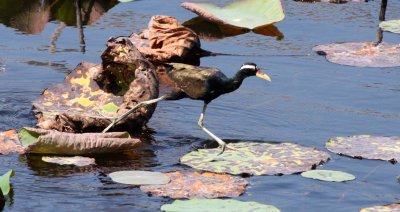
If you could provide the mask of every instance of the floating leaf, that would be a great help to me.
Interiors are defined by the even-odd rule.
[[[15,130],[6,130],[8,131],[0,132],[0,155],[2,154],[6,155],[7,154],[21,154],[25,152],[25,150],[23,146],[21,144],[19,140],[17,131]]]
[[[12,170],[11,170],[4,174],[5,175],[0,176],[0,189],[2,193],[4,196],[8,195],[8,194],[10,191],[10,178],[15,175],[15,172]]]
[[[391,32],[400,34],[400,20],[387,20],[389,21],[384,21],[380,22],[379,26],[382,30]]]
[[[322,45],[317,46],[312,49],[321,55],[326,55],[327,60],[333,63],[361,67],[391,67],[400,66],[400,44],[391,44],[383,42],[376,46],[374,42],[349,42],[345,43],[337,43]]]
[[[365,2],[365,0],[295,0],[293,1],[301,2],[314,3],[316,2],[331,3],[341,4],[351,2]]]
[[[111,122],[111,120],[122,114],[140,102],[158,97],[158,82],[156,78],[155,68],[146,60],[132,43],[127,39],[121,39],[117,41],[111,38],[108,42],[108,48],[103,52],[102,57],[103,63],[98,65],[84,62],[80,64],[65,78],[64,82],[45,90],[39,98],[33,102],[34,110],[38,119],[38,127],[45,129],[53,129],[65,132],[87,132],[100,131],[107,127]],[[155,109],[156,105],[150,105],[147,107],[138,109],[119,122],[116,127],[119,128],[141,129],[145,123],[147,123]]]
[[[34,144],[38,139],[40,135],[41,134],[37,132],[28,128],[22,128],[19,132],[18,134],[21,142],[24,147],[28,147],[30,145]]]
[[[219,199],[192,199],[190,200],[176,200],[171,204],[166,204],[161,207],[161,210],[167,212],[171,211],[178,212],[184,212],[188,211],[195,212],[230,211],[242,211],[263,212],[279,212],[280,210],[274,206],[270,205],[266,205],[255,202],[245,202],[236,200],[232,200],[228,199],[227,200]]]
[[[400,211],[400,203],[392,203],[394,204],[390,204],[379,206],[374,206],[361,209],[360,212],[393,212]]]
[[[22,128],[20,132],[20,139],[22,143],[29,144],[26,148],[26,152],[33,153],[67,155],[88,155],[110,153],[116,153],[125,151],[136,148],[141,141],[135,138],[130,138],[129,133],[125,132],[97,133],[86,133],[80,134],[60,132],[54,130],[50,130],[31,128]]]
[[[158,172],[142,171],[117,171],[119,172],[114,172],[109,174],[109,177],[115,182],[124,184],[139,185],[163,184],[166,184],[171,181],[170,180],[170,179],[166,174]]]
[[[393,162],[397,162],[400,161],[400,137],[385,137],[381,136],[361,135],[354,135],[356,136],[342,137],[337,137],[329,139],[326,145],[327,149],[338,154],[341,154],[357,158],[376,159],[385,160]]]
[[[257,175],[266,175],[289,174],[306,171],[328,160],[330,156],[326,153],[313,148],[305,147],[296,144],[288,143],[273,144],[269,143],[242,142],[229,144],[234,148],[239,150],[227,150],[221,155],[217,156],[220,151],[219,149],[200,149],[184,155],[181,159],[182,163],[197,169],[205,170],[220,173],[240,174],[245,173]]]
[[[329,170],[312,170],[308,171],[301,173],[301,176],[308,178],[320,180],[322,181],[339,182],[354,180],[355,178],[355,176],[351,174],[345,172]]]
[[[285,16],[283,10],[280,0],[242,0],[233,3],[223,8],[207,3],[193,3],[185,2],[181,4],[182,7],[191,11],[206,19],[216,23],[221,24],[228,25],[237,28],[243,28],[252,29],[272,24],[283,20]]]
[[[185,172],[178,171],[174,172],[165,173],[171,180],[168,184],[162,185],[148,185],[142,186],[139,188],[145,192],[149,192],[154,195],[161,196],[165,196],[176,199],[181,198],[207,198],[230,197],[236,197],[240,195],[245,191],[247,183],[245,179],[224,174],[219,174],[208,172],[201,173],[197,172]]]
[[[95,159],[93,158],[83,157],[79,156],[71,157],[48,157],[44,156],[43,155],[42,160],[49,163],[55,163],[61,165],[71,165],[82,166],[86,166],[95,164]]]

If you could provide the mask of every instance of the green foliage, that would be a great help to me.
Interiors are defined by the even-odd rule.
[[[283,10],[280,0],[242,0],[233,3],[223,8],[207,3],[186,3],[182,4],[183,7],[190,10],[211,21],[222,23],[237,27],[251,29],[275,23],[283,20],[285,16]]]
[[[22,128],[19,132],[19,137],[21,144],[25,147],[26,147],[36,142],[37,142],[38,139],[40,135],[38,132],[33,131],[26,128]]]
[[[9,194],[10,190],[10,178],[15,175],[15,172],[12,170],[11,170],[4,174],[5,175],[0,176],[0,189],[3,195],[5,196]]]
[[[263,212],[279,212],[280,210],[274,206],[270,205],[266,205],[255,202],[244,202],[236,200],[232,200],[228,199],[229,200],[217,199],[193,199],[189,200],[176,200],[171,204],[166,204],[161,207],[161,211],[187,212],[186,211],[196,212],[219,211],[217,212],[234,211],[242,211]]]
[[[168,184],[166,183],[170,182],[170,178],[165,174],[159,172],[141,171],[117,171],[119,172],[114,172],[109,174],[109,177],[115,182],[124,184],[139,185],[164,184]]]
[[[115,103],[111,102],[109,103],[108,103],[102,106],[102,111],[106,113],[116,113],[118,109],[118,107]]]
[[[339,182],[354,180],[355,178],[355,176],[351,174],[345,172],[329,170],[312,170],[301,173],[301,176],[308,178],[320,180],[322,181]]]
[[[379,26],[382,30],[387,31],[394,33],[400,34],[400,19],[398,20],[394,20],[382,21],[379,25]]]

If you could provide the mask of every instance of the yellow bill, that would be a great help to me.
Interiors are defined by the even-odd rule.
[[[271,78],[266,74],[262,73],[261,69],[260,71],[259,69],[256,74],[256,76],[266,80],[269,81],[271,81]]]

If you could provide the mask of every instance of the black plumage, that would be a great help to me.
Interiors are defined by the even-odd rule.
[[[166,98],[169,100],[176,100],[181,98],[188,97],[192,99],[201,100],[208,104],[209,102],[223,94],[229,93],[239,88],[242,82],[246,77],[253,76],[259,73],[259,75],[270,80],[268,76],[261,73],[256,64],[252,63],[247,63],[243,64],[241,69],[236,73],[234,77],[229,78],[219,70],[215,68],[205,67],[200,67],[177,63],[170,63],[166,65],[168,76],[173,80],[180,89],[174,93],[168,94]]]

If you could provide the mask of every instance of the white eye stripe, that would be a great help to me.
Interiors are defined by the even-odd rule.
[[[244,65],[240,68],[243,69],[255,69],[257,68],[253,65]]]

